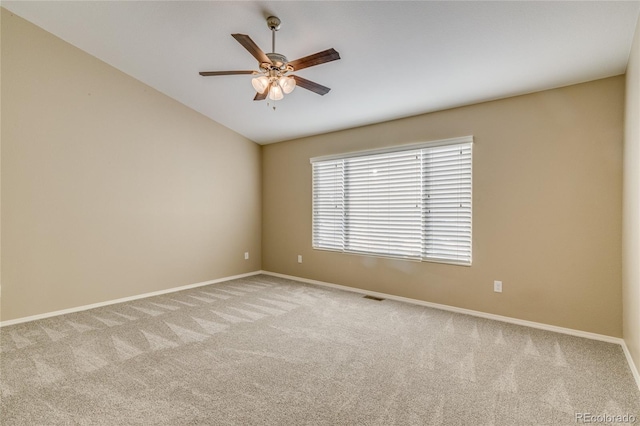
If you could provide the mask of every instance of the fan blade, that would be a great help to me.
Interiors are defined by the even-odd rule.
[[[267,89],[262,93],[257,92],[253,100],[256,101],[258,101],[266,99],[268,93],[268,89]]]
[[[270,59],[266,55],[253,41],[248,35],[242,34],[232,34],[233,37],[253,56],[257,59],[259,63],[272,63]]]
[[[330,91],[331,89],[314,82],[295,75],[291,76],[295,79],[296,85],[316,93],[320,95],[324,95]]]
[[[332,48],[324,51],[313,54],[293,61],[287,64],[290,65],[294,68],[295,71],[309,67],[340,59],[339,53]]]
[[[255,74],[255,71],[209,71],[207,72],[200,72],[198,73],[202,76],[211,76],[230,75],[251,74]]]

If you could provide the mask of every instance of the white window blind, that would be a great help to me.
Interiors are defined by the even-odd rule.
[[[471,195],[472,137],[467,137],[433,143],[407,146],[396,149],[346,154],[342,156],[311,159],[313,167],[313,248],[355,253],[361,253],[471,265]]]
[[[335,250],[343,250],[344,245],[344,163],[342,160],[326,161],[313,164],[313,247]]]
[[[466,264],[471,264],[471,182],[471,143],[425,148],[423,154],[423,246],[424,250],[423,258],[436,261],[455,262]]]
[[[344,249],[348,251],[417,258],[421,258],[421,192],[420,153],[416,151],[405,151],[352,158],[345,162],[345,242]]]

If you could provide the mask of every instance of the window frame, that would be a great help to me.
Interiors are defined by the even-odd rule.
[[[471,266],[473,259],[473,152],[474,139],[472,135],[460,137],[392,146],[382,148],[348,152],[346,153],[327,155],[309,158],[312,166],[312,207],[311,211],[312,233],[312,249],[347,254],[369,256],[411,261],[427,262],[465,266]],[[470,148],[468,169],[470,174],[469,191],[470,189],[469,204],[470,215],[469,220],[469,261],[458,261],[451,259],[444,259],[433,257],[425,257],[424,244],[422,244],[420,258],[389,254],[346,250],[344,246],[340,249],[315,246],[315,218],[316,214],[315,201],[314,173],[313,168],[314,163],[347,159],[359,157],[364,157],[397,152],[419,150],[427,148],[432,148],[462,144],[469,144]],[[345,197],[343,201],[343,215],[346,211]],[[425,218],[422,214],[422,225],[424,228]],[[346,240],[349,236],[343,234],[342,239]],[[424,180],[421,188],[424,192]],[[346,179],[346,174],[343,170],[344,179]],[[426,236],[423,231],[422,238]]]

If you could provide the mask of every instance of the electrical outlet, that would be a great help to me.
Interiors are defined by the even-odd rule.
[[[302,263],[302,255],[298,255],[297,258],[298,263]]]
[[[247,260],[249,259],[249,252],[245,252],[244,255],[244,259]]]
[[[494,292],[502,293],[502,281],[494,281]]]

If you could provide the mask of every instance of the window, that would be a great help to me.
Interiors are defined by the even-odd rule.
[[[315,158],[311,159],[313,170],[313,248],[320,249],[468,265],[471,265],[471,238],[472,136],[442,141],[378,150]]]

